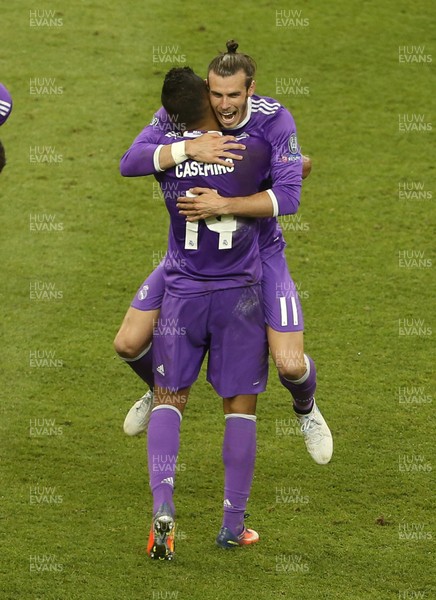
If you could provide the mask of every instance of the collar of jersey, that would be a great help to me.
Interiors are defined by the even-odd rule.
[[[206,133],[219,133],[217,134],[223,135],[221,131],[210,130],[208,131],[184,131],[183,133],[183,137],[193,138],[194,137],[198,137]]]

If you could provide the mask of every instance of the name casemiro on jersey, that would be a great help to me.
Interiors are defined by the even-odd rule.
[[[186,161],[188,162],[181,163],[175,167],[175,174],[177,178],[182,178],[196,176],[200,175],[203,176],[219,175],[234,172],[234,166],[232,165],[226,166],[217,164],[205,163],[201,163],[194,161]],[[228,161],[231,159],[224,159]]]

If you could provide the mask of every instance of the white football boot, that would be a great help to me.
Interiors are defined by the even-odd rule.
[[[154,397],[153,393],[150,389],[131,407],[125,418],[123,427],[125,433],[129,436],[136,436],[146,431],[153,406],[153,401]]]
[[[306,446],[309,453],[316,463],[321,464],[327,464],[331,459],[333,452],[333,441],[331,432],[314,400],[312,411],[306,415],[302,415],[296,414],[298,420],[301,426],[301,431],[303,435]]]

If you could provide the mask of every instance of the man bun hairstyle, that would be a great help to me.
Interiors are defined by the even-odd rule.
[[[234,40],[230,40],[226,42],[227,52],[228,53],[232,54],[236,53],[237,49],[239,46],[239,44]]]
[[[246,88],[248,89],[253,81],[256,70],[256,63],[251,57],[245,54],[237,52],[239,45],[236,40],[228,40],[226,44],[227,51],[221,53],[210,62],[208,69],[208,74],[212,72],[221,77],[228,77],[233,75],[242,70],[246,76]]]

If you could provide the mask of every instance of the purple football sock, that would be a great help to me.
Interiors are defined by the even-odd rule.
[[[225,469],[224,504],[223,526],[231,530],[237,536],[243,531],[244,523],[244,515],[248,498],[250,493],[254,470],[256,451],[256,417],[252,415],[231,414],[226,416],[222,455]]]
[[[162,503],[168,503],[174,515],[173,495],[176,464],[180,441],[180,427],[182,416],[177,408],[167,405],[159,405],[152,410],[148,427],[147,439],[148,463],[150,486],[153,496],[153,516],[157,511]]]
[[[314,400],[314,396],[316,388],[316,367],[311,357],[304,355],[307,369],[304,375],[300,379],[291,381],[281,376],[279,376],[281,382],[291,393],[293,397],[293,409],[299,414],[308,414],[312,409]]]
[[[121,357],[133,370],[139,377],[149,385],[150,389],[153,389],[154,385],[154,376],[152,368],[152,343],[137,357],[132,359]]]

